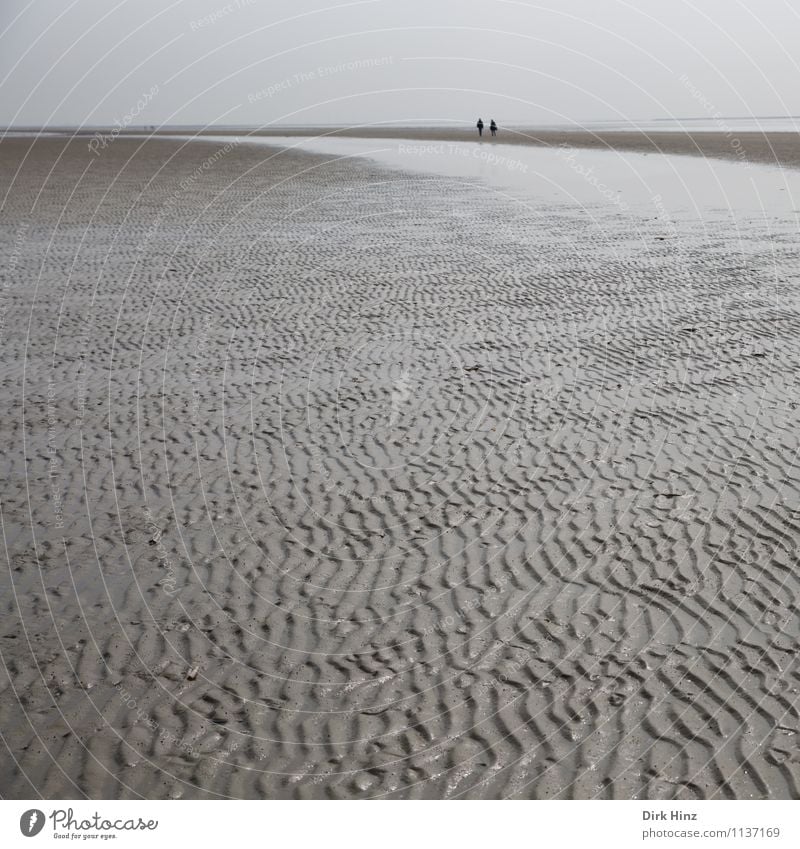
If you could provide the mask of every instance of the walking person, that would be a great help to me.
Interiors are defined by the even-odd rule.
[[[478,130],[479,136],[482,136],[482,132],[484,127],[484,124],[481,118],[479,118],[476,126]]]
[[[490,127],[492,137],[495,137],[497,132],[497,126],[493,118],[492,120],[491,118]]]

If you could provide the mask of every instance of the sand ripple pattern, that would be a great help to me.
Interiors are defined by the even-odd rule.
[[[3,797],[554,798],[800,798],[798,547],[800,541],[797,376],[800,365],[799,255],[794,221],[734,219],[720,211],[700,221],[637,217],[614,208],[565,209],[500,196],[483,187],[297,153],[273,158],[265,149],[119,139],[97,158],[80,142],[2,143],[3,340],[2,649],[0,777]]]

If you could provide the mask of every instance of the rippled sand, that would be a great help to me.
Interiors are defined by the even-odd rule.
[[[702,222],[646,218],[598,204],[590,210],[515,201],[472,185],[307,154],[120,138],[94,157],[82,141],[2,142],[2,509],[4,539],[0,790],[9,797],[236,797],[797,798],[800,794],[797,570],[800,325],[796,221],[707,214]]]

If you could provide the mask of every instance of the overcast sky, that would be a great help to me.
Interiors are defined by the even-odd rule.
[[[800,4],[795,0],[405,0],[176,0],[0,0],[0,125],[190,124],[363,123],[386,121],[473,122],[478,114],[505,124],[707,116],[783,115],[800,113]]]

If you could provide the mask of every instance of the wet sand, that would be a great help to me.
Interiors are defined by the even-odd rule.
[[[119,138],[94,157],[82,140],[5,140],[0,146],[4,264],[2,296],[3,536],[0,790],[5,798],[653,798],[800,798],[798,617],[800,308],[796,219],[707,212],[701,222],[642,215],[610,205],[571,209],[486,191],[476,205],[475,185],[308,153],[273,154],[260,147]]]
[[[800,167],[800,134],[791,132],[741,132],[722,128],[719,132],[635,131],[599,131],[512,127],[502,127],[493,139],[485,129],[482,141],[487,144],[508,145],[531,145],[549,147],[565,146],[588,149],[690,155],[795,167]],[[326,127],[289,127],[256,130],[251,134],[261,136],[340,136],[364,138],[402,138],[423,141],[477,141],[477,130],[456,128],[425,128],[397,126],[348,128]],[[207,130],[216,134],[227,131]]]

